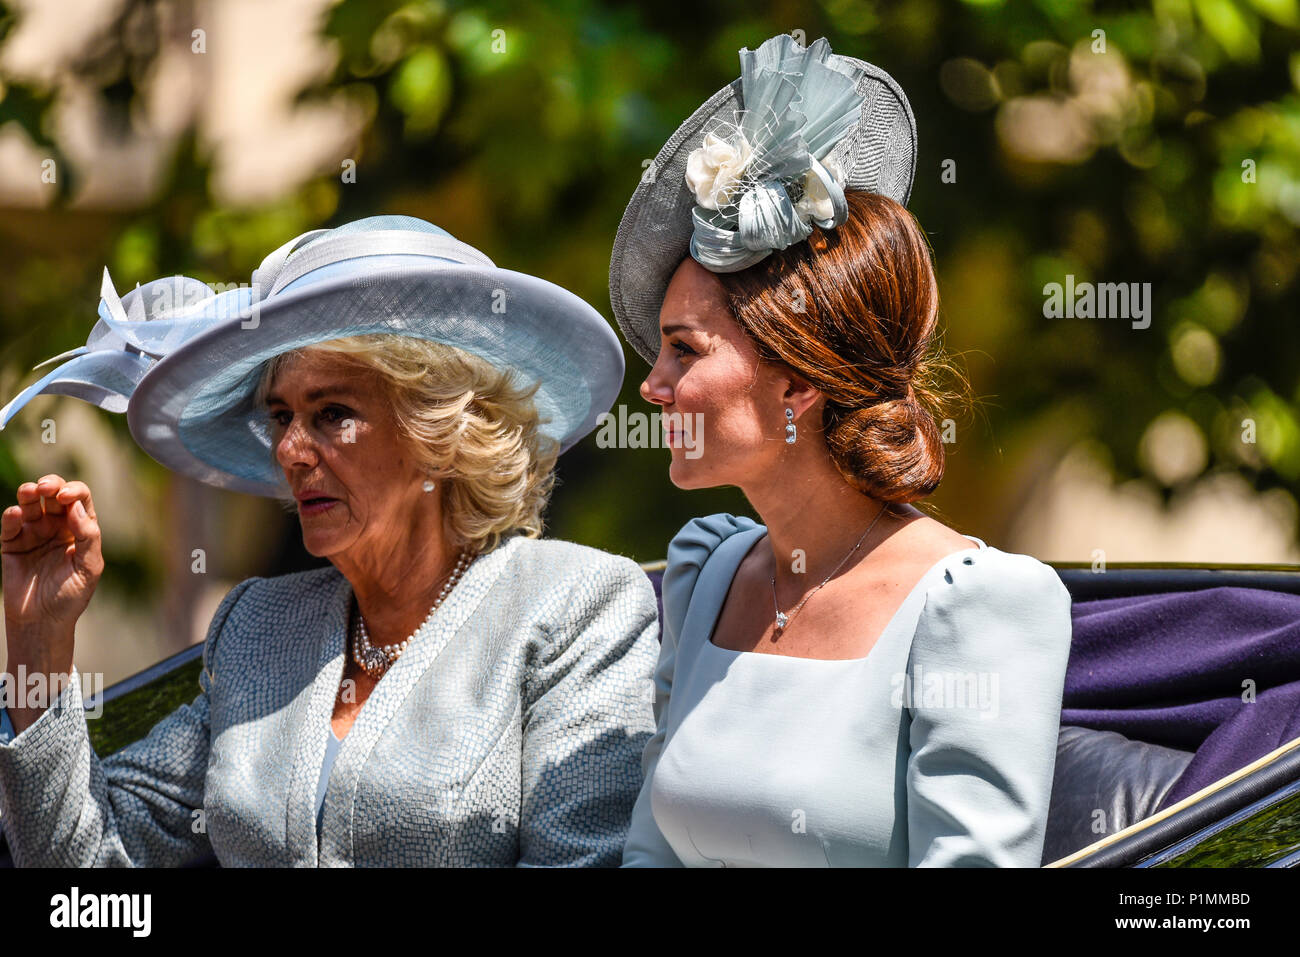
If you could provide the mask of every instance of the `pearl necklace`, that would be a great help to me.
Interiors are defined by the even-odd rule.
[[[352,634],[353,660],[371,677],[377,680],[392,666],[414,638],[425,628],[450,591],[459,581],[473,558],[467,551],[462,551],[452,572],[432,606],[427,616],[415,632],[400,643],[376,647],[371,645],[367,628],[358,606],[355,625]]]

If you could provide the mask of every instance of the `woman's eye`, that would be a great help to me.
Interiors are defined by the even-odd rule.
[[[674,341],[670,344],[677,352],[679,356],[690,355],[694,355],[698,354],[694,350],[684,343],[680,341]]]
[[[320,410],[318,414],[323,421],[334,424],[344,421],[351,416],[350,410],[337,406],[328,406]],[[277,410],[267,414],[271,422],[280,426],[286,426],[293,416],[289,410]]]

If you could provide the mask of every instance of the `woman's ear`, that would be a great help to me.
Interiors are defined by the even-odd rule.
[[[782,397],[784,407],[792,410],[797,421],[809,408],[817,403],[823,395],[803,378],[792,372],[786,378],[787,385]]]

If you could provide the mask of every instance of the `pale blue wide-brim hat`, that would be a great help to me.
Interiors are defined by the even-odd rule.
[[[538,385],[534,400],[543,423],[541,431],[565,451],[590,432],[617,398],[624,374],[623,351],[612,328],[592,306],[571,292],[538,277],[496,267],[488,257],[431,223],[410,216],[384,215],[304,233],[267,255],[248,283],[224,291],[183,275],[155,280],[119,298],[105,269],[98,320],[84,346],[46,361],[67,360],[0,409],[0,430],[34,395],[67,394],[114,412],[126,412],[131,435],[146,452],[170,469],[218,487],[272,497],[288,494],[283,474],[273,459],[267,411],[252,404],[264,364],[277,355],[327,340],[373,332],[412,336],[460,348],[514,373],[518,385]]]

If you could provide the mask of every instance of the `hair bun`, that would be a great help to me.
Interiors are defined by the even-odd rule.
[[[797,243],[742,271],[716,274],[734,319],[756,345],[760,359],[789,367],[826,397],[821,426],[835,466],[850,486],[881,501],[906,504],[931,494],[941,481],[946,458],[939,425],[953,410],[950,400],[966,397],[943,387],[950,377],[966,385],[943,350],[938,334],[938,292],[928,240],[912,215],[900,203],[880,194],[851,190],[845,193],[851,215],[835,230],[813,230],[818,242]]]
[[[924,498],[938,488],[944,472],[945,453],[941,435],[933,417],[920,402],[913,387],[909,384],[905,397],[886,399],[870,406],[846,409],[828,403],[825,410],[826,441],[834,463],[847,482],[871,498],[894,503],[907,503]]]

